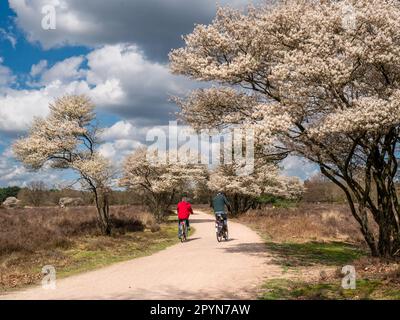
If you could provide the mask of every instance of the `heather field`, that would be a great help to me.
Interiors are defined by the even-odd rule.
[[[152,216],[142,206],[112,206],[113,214],[111,219],[113,226],[113,233],[110,237],[102,235],[98,225],[95,208],[89,207],[79,207],[62,209],[55,207],[51,207],[20,209],[0,209],[0,223],[1,227],[0,240],[0,292],[28,285],[38,284],[43,277],[41,268],[46,265],[53,265],[57,271],[57,276],[62,277],[106,266],[119,261],[128,260],[155,252],[176,243],[176,225],[171,223],[157,224]]]

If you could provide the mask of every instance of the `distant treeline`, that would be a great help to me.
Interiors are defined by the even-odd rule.
[[[77,190],[68,188],[62,189],[48,188],[44,182],[38,181],[40,182],[33,182],[22,188],[16,186],[0,188],[0,204],[5,201],[9,197],[15,197],[22,201],[22,205],[35,207],[46,206],[58,206],[61,198],[81,198],[84,205],[94,205],[92,194],[90,192]],[[110,205],[144,205],[145,198],[139,189],[137,192],[133,191],[113,190],[110,195]],[[204,194],[192,195],[189,193],[188,195],[191,199],[193,203],[207,203],[209,200],[209,194]],[[177,203],[181,195],[177,193],[175,201],[176,200]]]
[[[324,176],[320,174],[318,174],[303,182],[306,189],[302,200],[303,202],[314,203],[318,202],[323,203],[346,203],[347,201],[346,197],[344,193],[337,185],[333,183]],[[377,197],[376,190],[371,190],[371,196],[374,200]],[[397,192],[400,197],[400,183],[397,183]],[[357,203],[357,199],[353,199],[354,203]],[[362,181],[359,182],[362,184]]]
[[[58,206],[60,198],[70,197],[73,198],[81,198],[85,205],[93,205],[93,199],[89,192],[70,189],[54,189],[49,188],[42,182],[33,182],[24,188],[13,186],[4,188],[0,188],[0,203],[9,197],[15,197],[22,201],[22,204],[26,206]],[[318,202],[325,203],[345,203],[346,199],[343,191],[322,175],[317,175],[305,181],[304,180],[305,190],[301,202],[312,203]],[[110,195],[110,205],[144,205],[144,195],[139,191],[131,191],[113,190]],[[272,196],[263,196],[258,199],[261,206],[270,204],[278,206],[287,206],[289,200],[282,199]],[[209,203],[212,195],[206,190],[202,193],[195,195],[189,193],[188,195],[193,204],[200,204]],[[177,194],[175,200],[178,201],[181,195]]]

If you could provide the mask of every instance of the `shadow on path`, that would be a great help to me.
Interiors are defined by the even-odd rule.
[[[189,219],[190,223],[206,223],[215,222],[215,220],[211,219]]]
[[[230,238],[227,240],[222,240],[221,243],[235,241],[239,239],[234,238]]]
[[[261,253],[266,253],[267,251],[266,245],[262,243],[241,243],[239,244],[225,248],[220,248],[222,249],[229,253],[244,253],[252,255],[257,255]]]
[[[310,266],[319,264],[336,266],[337,265],[343,265],[355,260],[365,254],[360,248],[352,244],[341,242],[325,242],[309,241],[311,242],[297,243],[280,243],[268,242],[266,245],[267,250],[275,255],[275,263],[282,264],[288,266]]]
[[[147,297],[155,297],[158,299],[164,299],[171,300],[178,299],[178,297],[185,297],[185,299],[198,300],[221,299],[234,300],[243,299],[247,296],[254,295],[254,289],[250,288],[246,289],[242,289],[239,291],[223,290],[225,289],[211,290],[211,291],[202,289],[196,292],[191,291],[183,290],[177,286],[173,286],[164,286],[159,289],[154,291],[142,288],[140,288],[140,297],[138,297],[137,289],[132,288],[132,294],[126,293],[118,295],[113,295],[112,299],[122,300],[137,299],[143,299],[142,296]]]
[[[187,238],[185,242],[189,242],[194,241],[201,239],[201,237],[196,237],[194,238]]]

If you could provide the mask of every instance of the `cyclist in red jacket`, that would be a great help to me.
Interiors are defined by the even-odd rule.
[[[183,220],[184,221],[186,222],[187,230],[190,230],[189,220],[189,216],[194,213],[190,203],[187,201],[187,197],[185,195],[183,196],[182,197],[182,201],[178,203],[177,208],[178,220],[178,237],[181,238],[181,229],[180,224]]]

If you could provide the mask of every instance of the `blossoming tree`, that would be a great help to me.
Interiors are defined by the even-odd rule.
[[[199,185],[204,184],[207,178],[207,173],[206,169],[203,165],[169,161],[169,153],[165,152],[159,153],[155,150],[150,150],[145,147],[142,147],[135,150],[132,154],[127,157],[125,161],[122,179],[120,181],[120,185],[129,188],[136,189],[142,191],[147,205],[158,221],[165,219],[168,213],[168,210],[179,193],[186,193],[196,189]]]
[[[233,215],[241,214],[246,212],[258,203],[257,198],[262,195],[269,195],[291,199],[295,199],[300,198],[304,190],[303,185],[297,178],[291,177],[287,177],[280,175],[279,168],[273,163],[264,161],[259,159],[255,164],[255,169],[251,174],[243,175],[239,175],[239,164],[235,163],[221,165],[211,172],[208,184],[209,189],[214,192],[224,192],[231,206],[231,210]]]
[[[181,101],[182,113],[190,123],[207,127],[245,123],[254,125],[260,136],[273,143],[276,154],[286,155],[290,153],[307,158],[319,166],[322,173],[341,188],[346,195],[352,214],[359,224],[364,237],[374,256],[392,257],[400,254],[400,208],[396,188],[396,179],[398,175],[398,148],[400,128],[400,26],[400,2],[388,0],[309,1],[305,0],[282,1],[273,7],[249,8],[246,13],[227,8],[219,9],[216,19],[209,25],[198,25],[191,34],[185,37],[186,47],[175,50],[170,54],[171,68],[176,74],[182,74],[201,81],[212,81],[218,85],[214,88],[197,91]]]
[[[99,142],[97,137],[98,129],[94,123],[95,119],[94,106],[87,97],[71,95],[60,98],[50,105],[50,112],[47,118],[39,118],[35,120],[28,135],[16,141],[13,147],[16,157],[28,168],[38,170],[48,165],[56,169],[71,169],[79,174],[81,185],[88,190],[92,192],[98,213],[99,224],[103,233],[109,235],[111,230],[108,199],[113,171],[109,162],[95,150]]]

